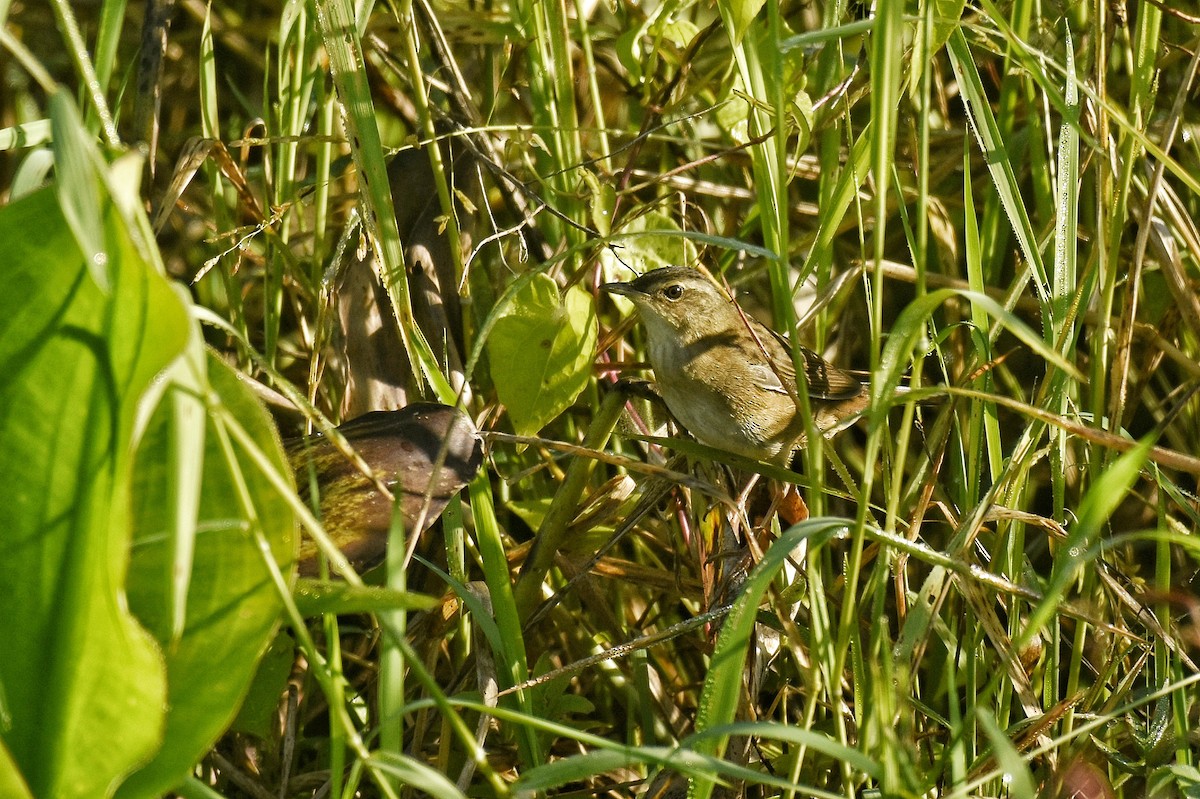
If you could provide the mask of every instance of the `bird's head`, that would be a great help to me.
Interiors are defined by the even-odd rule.
[[[602,286],[605,291],[627,297],[637,309],[651,337],[662,335],[684,343],[696,340],[715,329],[722,329],[729,322],[736,322],[739,318],[731,299],[703,273],[694,269],[682,267],[666,267],[650,271],[632,281],[609,283]]]

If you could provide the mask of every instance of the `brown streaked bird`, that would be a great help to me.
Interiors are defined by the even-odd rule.
[[[338,426],[337,430],[374,475],[368,477],[329,437],[320,434],[286,444],[302,497],[308,505],[313,486],[318,490],[323,527],[357,571],[364,571],[383,561],[397,510],[402,534],[411,536],[424,531],[439,516],[450,500],[474,478],[483,462],[482,441],[469,415],[462,409],[435,403],[417,402],[398,410],[371,412]],[[311,578],[319,572],[317,543],[306,538],[299,549],[299,575]],[[391,498],[377,489],[378,482],[389,490]]]
[[[742,456],[786,466],[804,442],[806,425],[798,410],[796,373],[791,350],[794,346],[800,355],[815,428],[824,433],[834,430],[841,421],[866,409],[868,387],[855,376],[832,365],[807,348],[792,344],[744,313],[704,273],[685,267],[667,267],[650,271],[632,281],[604,284],[602,289],[626,297],[634,304],[646,329],[648,356],[661,397],[676,420],[702,444]]]

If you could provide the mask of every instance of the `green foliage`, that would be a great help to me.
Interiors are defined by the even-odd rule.
[[[210,356],[197,384],[174,384],[150,421],[140,442],[134,481],[134,533],[128,587],[129,608],[160,645],[166,659],[169,713],[156,758],[128,779],[116,794],[120,797],[157,796],[176,786],[233,720],[279,623],[282,604],[272,570],[289,567],[295,558],[295,523],[290,504],[276,485],[291,483],[276,430],[262,407],[226,365]],[[182,421],[169,401],[171,391],[203,391],[211,403],[204,413]],[[176,480],[196,480],[200,491],[187,532],[174,530],[180,490]],[[184,443],[170,441],[180,426],[203,423],[202,460]],[[182,625],[172,624],[177,601],[182,603]]]
[[[124,0],[0,3],[4,79],[0,137],[0,550],[0,796],[473,796],[634,795],[646,781],[698,797],[746,787],[762,796],[1065,796],[1088,780],[1117,797],[1197,795],[1196,480],[1200,470],[1200,279],[1193,21],[1169,4],[737,2],[601,3],[352,3],[346,0],[177,4],[161,69]],[[704,266],[730,285],[745,310],[873,382],[865,419],[833,440],[812,440],[792,472],[721,455],[631,412],[613,385],[648,359],[626,303],[595,293],[598,284],[673,263]],[[361,579],[327,547],[317,483],[299,497],[279,443],[373,408],[433,399],[460,406],[485,431],[486,467],[423,535],[392,524],[387,564]],[[323,540],[335,579],[291,581],[298,536]],[[789,529],[765,511],[779,496],[766,480],[796,484],[814,518]],[[727,739],[755,742],[748,760],[723,751]]]
[[[628,279],[631,271],[640,274],[653,269],[670,266],[693,265],[696,260],[696,248],[671,216],[661,211],[651,210],[626,220],[617,234],[612,237],[616,245],[599,253],[606,272],[613,280]]]
[[[237,732],[265,739],[271,736],[277,715],[279,698],[286,690],[286,684],[292,669],[296,645],[295,638],[281,630],[270,643],[255,671],[253,680],[246,692],[246,696],[230,729]]]
[[[720,756],[728,743],[729,727],[735,720],[743,691],[742,676],[745,670],[747,654],[755,646],[754,635],[757,613],[771,584],[798,547],[809,544],[817,546],[849,528],[847,520],[825,518],[805,521],[782,534],[748,576],[722,627],[700,697],[696,719],[696,752]],[[857,752],[842,752],[835,741],[805,741],[805,745],[828,754],[839,756],[852,763],[857,771],[877,779],[882,776],[877,763]],[[702,779],[694,781],[689,792],[689,799],[710,799],[715,781]],[[885,786],[885,790],[898,791],[901,786]]]
[[[0,341],[0,360],[10,377],[2,393],[1,471],[11,492],[4,514],[2,611],[12,620],[1,674],[7,719],[2,735],[15,770],[34,796],[107,796],[157,796],[178,783],[232,721],[259,659],[279,622],[278,568],[294,560],[294,520],[277,482],[288,483],[277,432],[261,406],[220,360],[208,359],[195,329],[185,357],[188,305],[134,243],[140,232],[108,197],[123,173],[104,171],[69,110],[58,112],[74,148],[57,184],[0,209],[0,235],[12,243],[0,282],[6,333]]]
[[[0,474],[9,491],[3,518],[4,542],[0,566],[0,611],[8,621],[8,643],[0,670],[6,705],[5,744],[34,796],[101,796],[156,749],[165,715],[166,683],[161,651],[125,608],[123,593],[130,541],[129,493],[138,402],[153,377],[183,348],[187,317],[169,285],[140,257],[113,205],[96,203],[86,226],[103,240],[105,287],[93,280],[95,262],[79,249],[54,192],[47,188],[0,211],[0,236],[11,243],[0,284],[0,311],[8,321],[0,347],[0,361],[8,378],[0,405]]]
[[[561,293],[554,281],[544,275],[534,274],[511,296],[495,318],[487,348],[492,378],[500,401],[506,406],[517,434],[534,435],[572,404],[588,382],[595,344],[594,306],[589,296],[576,287]]]

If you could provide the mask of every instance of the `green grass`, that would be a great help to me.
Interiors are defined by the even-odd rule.
[[[146,666],[147,643],[111,645],[55,634],[52,661],[78,650],[119,672],[126,656],[182,705],[220,696],[199,746],[145,733],[182,720],[156,706],[106,739],[112,762],[68,766],[37,751],[86,747],[101,711],[65,672],[54,677],[62,737],[0,724],[0,795],[31,796],[93,768],[88,786],[118,785],[159,746],[175,759],[125,783],[118,796],[157,795],[170,783],[183,796],[629,796],[660,769],[690,778],[690,797],[720,795],[714,777],[760,796],[1065,796],[1089,778],[1125,797],[1196,795],[1200,428],[1200,240],[1194,21],[1153,4],[1048,6],[1029,2],[612,4],[558,3],[180,3],[169,35],[153,176],[130,169],[137,108],[150,100],[138,75],[140,5],[0,3],[0,227],[20,237],[21,262],[0,280],[22,332],[0,326],[0,362],[15,379],[0,391],[0,457],[23,457],[0,528],[38,535],[30,498],[64,484],[63,513],[105,544],[107,584],[57,583],[51,569],[8,570],[14,618],[28,597],[52,597],[47,614],[98,605],[151,630],[164,668]],[[805,450],[794,474],[758,470],[798,483],[815,518],[786,530],[776,521],[740,561],[729,549],[767,499],[741,496],[753,464],[723,468],[695,443],[655,440],[636,418],[617,420],[616,369],[645,359],[642,335],[597,284],[676,262],[703,264],[735,287],[745,308],[848,368],[871,370],[873,407],[855,428]],[[465,406],[489,442],[484,471],[409,553],[399,544],[369,581],[393,591],[298,607],[274,557],[292,527],[323,535],[276,466],[278,451],[216,359],[287,399],[271,406],[283,437],[327,427],[361,406],[427,399]],[[182,291],[194,339],[149,429],[140,385],[66,380],[77,372],[42,362],[61,345],[49,270],[76,263],[97,308],[128,302],[95,252],[113,252],[113,237],[133,242],[117,254]],[[236,662],[193,660],[196,604],[212,519],[235,519],[280,629],[259,628]],[[133,519],[101,524],[85,513],[87,467],[31,456],[30,435],[94,436],[103,426],[46,425],[42,384],[126,408],[111,434],[139,460],[113,456],[112,507],[133,501]],[[50,174],[55,178],[55,234],[17,226],[18,200]],[[21,723],[41,708],[19,667],[0,668],[0,696]],[[87,338],[134,359],[140,351],[100,312]],[[168,557],[146,565],[144,523],[171,517]],[[352,284],[354,268],[376,275],[393,310],[371,311]],[[203,486],[216,462],[229,496],[212,499]],[[895,398],[901,381],[932,401],[917,406]],[[0,554],[17,558],[15,533],[0,533]],[[722,755],[750,739],[749,759]],[[150,474],[179,487],[160,496]],[[147,585],[166,598],[157,618]]]

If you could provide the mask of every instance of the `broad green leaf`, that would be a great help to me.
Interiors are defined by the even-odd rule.
[[[156,797],[178,784],[232,722],[251,683],[259,660],[274,637],[283,604],[257,541],[260,533],[279,568],[287,569],[295,559],[295,521],[289,504],[262,469],[272,468],[287,486],[291,475],[273,422],[254,396],[218,357],[208,356],[204,389],[210,403],[199,448],[189,449],[178,444],[180,403],[163,402],[150,422],[138,455],[134,499],[135,535],[129,585],[130,608],[160,642],[167,655],[170,712],[162,748],[153,761],[122,785],[118,797]],[[178,487],[196,481],[201,487],[193,525],[177,526],[175,498],[187,494]],[[176,620],[181,582],[186,584],[182,630]],[[258,452],[243,445],[233,429],[239,425]],[[167,400],[175,390],[187,394],[195,387],[168,389]],[[198,440],[185,432],[182,442]],[[194,534],[194,542],[178,541]],[[179,551],[192,553],[180,559]]]
[[[596,748],[582,754],[559,758],[523,771],[514,786],[514,795],[522,799],[535,796],[540,792],[584,781],[602,774],[644,763],[668,767],[681,774],[693,776],[723,774],[737,766],[681,748],[657,746],[634,746],[605,742],[592,742]]]
[[[518,797],[534,796],[536,791],[546,791],[566,785],[576,784],[606,773],[628,768],[647,761],[645,756],[650,750],[640,751],[634,747],[623,749],[598,749],[578,755],[561,758],[526,771],[520,777]],[[663,756],[666,750],[658,750],[659,757]]]
[[[536,530],[541,526],[551,504],[551,498],[544,497],[527,500],[515,500],[508,503],[507,507],[532,530]]]
[[[744,95],[744,89],[742,93],[733,94],[716,109],[715,119],[720,127],[730,138],[733,142],[739,145],[745,145],[751,138],[749,123],[751,108],[750,104]]]
[[[34,799],[28,787],[24,782],[19,769],[2,741],[0,741],[0,795],[12,799]]]
[[[815,108],[811,96],[806,92],[802,90],[794,93],[788,108],[788,114],[791,119],[797,133],[796,151],[802,152],[806,150],[811,138],[813,126],[815,119]]]
[[[731,43],[736,47],[741,42],[753,20],[764,4],[764,0],[721,0],[718,5],[722,18],[726,25]]]
[[[689,45],[700,32],[700,28],[694,22],[687,18],[670,15],[659,16],[649,28],[650,33],[658,40],[666,40],[682,51]]]
[[[252,734],[263,740],[270,740],[273,735],[277,734],[280,700],[287,690],[287,683],[296,660],[296,641],[287,631],[280,631],[261,658],[246,696],[230,729],[233,731]]]
[[[537,717],[569,725],[571,716],[593,717],[596,710],[595,704],[586,697],[570,690],[570,675],[561,675],[532,687],[531,691],[533,698],[532,704]],[[541,678],[555,670],[555,662],[550,653],[543,651],[533,669],[534,677]]]
[[[587,170],[581,170],[580,175],[587,187],[590,197],[589,208],[592,223],[602,236],[608,236],[611,230],[612,215],[616,202],[616,192],[613,186],[608,182],[601,183],[594,172]]]
[[[507,407],[516,432],[523,435],[535,434],[573,403],[588,381],[595,348],[594,308],[589,296],[580,287],[572,287],[562,296],[553,280],[543,275],[536,275],[512,297],[512,301],[498,316],[487,342],[491,373],[501,402]]]
[[[677,222],[667,214],[654,211],[638,216],[623,224],[613,237],[615,249],[605,249],[600,256],[606,275],[615,280],[630,279],[629,270],[640,273],[667,266],[688,266],[696,261],[696,247],[679,227]]]
[[[783,741],[821,753],[838,762],[845,762],[852,768],[873,779],[878,779],[883,775],[880,764],[858,750],[849,747],[822,731],[806,729],[773,721],[743,721],[709,729],[688,739],[696,740],[702,737],[710,737],[732,735],[752,736],[761,740],[776,740]]]
[[[606,542],[613,532],[613,527],[611,523],[589,525],[583,529],[572,526],[569,530],[565,540],[561,542],[558,551],[564,554],[583,555],[589,557]],[[506,503],[507,508],[533,530],[540,530],[546,518],[551,505],[550,497],[526,500],[516,500]]]
[[[1151,796],[1171,795],[1168,791],[1174,787],[1184,799],[1197,799],[1200,795],[1200,771],[1193,766],[1185,764],[1171,764],[1159,768],[1155,770],[1148,781],[1148,791]]]
[[[38,147],[31,150],[18,162],[11,181],[10,196],[12,200],[22,198],[37,191],[46,184],[52,171],[54,164],[53,154],[49,147]]]
[[[124,590],[130,535],[130,480],[138,404],[151,381],[183,348],[187,333],[185,312],[167,282],[141,259],[113,205],[102,198],[85,226],[102,234],[107,290],[101,289],[59,205],[55,188],[44,189],[0,210],[0,241],[5,241],[5,263],[0,275],[0,374],[0,481],[6,493],[0,517],[0,616],[6,620],[5,649],[0,665],[7,718],[0,735],[34,796],[107,797],[121,778],[151,756],[160,741],[166,708],[164,663],[158,647],[127,611]]]
[[[641,43],[642,31],[637,29],[629,29],[622,32],[613,42],[613,48],[619,62],[626,71],[632,84],[637,85],[643,81],[644,75],[641,59],[642,54]]]

